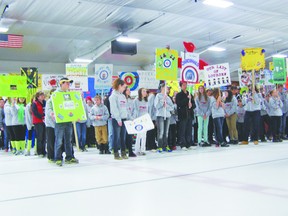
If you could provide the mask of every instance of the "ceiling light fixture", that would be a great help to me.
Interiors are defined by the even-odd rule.
[[[203,4],[211,6],[223,8],[227,8],[233,6],[234,4],[234,3],[230,1],[220,0],[204,0],[203,3]]]
[[[131,38],[127,36],[121,36],[116,39],[118,42],[131,43],[137,43],[141,40],[136,38]]]
[[[277,58],[285,58],[288,56],[285,54],[277,53],[273,55],[272,56],[272,57]]]
[[[75,61],[73,62],[78,63],[90,63],[94,61],[90,59],[88,59],[77,58],[73,60]]]
[[[0,27],[0,31],[1,33],[5,33],[8,32],[9,28],[7,27]]]
[[[220,47],[212,46],[207,49],[210,51],[221,52],[226,50],[227,49]]]

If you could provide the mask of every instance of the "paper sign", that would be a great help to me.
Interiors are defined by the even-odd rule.
[[[181,80],[190,84],[194,84],[199,83],[199,54],[195,53],[187,53],[181,52],[182,62],[181,76]]]
[[[157,50],[156,48],[156,79],[159,80],[175,81],[177,80],[178,72],[178,52],[177,50],[165,49],[158,48]]]
[[[8,97],[27,97],[27,80],[26,76],[9,76],[1,75],[0,78],[0,86],[1,86],[0,90],[0,94],[3,98],[3,96]]]
[[[274,71],[273,72],[273,83],[276,84],[284,84],[286,81],[286,74],[287,76],[286,68],[286,64],[285,66],[286,61],[285,58],[273,58]]]
[[[66,75],[69,76],[88,76],[88,64],[74,63],[70,63],[72,64],[66,64]]]
[[[70,90],[79,91],[88,91],[88,77],[84,76],[68,76],[66,77],[70,79],[71,80],[73,80],[73,82],[70,86]]]
[[[154,128],[154,125],[149,114],[146,114],[142,116],[133,120],[134,121],[126,121],[124,122],[126,129],[129,135],[130,134],[136,134],[145,132],[150,130]]]
[[[21,75],[26,77],[27,79],[27,87],[28,89],[33,88],[37,88],[38,86],[38,68],[34,67],[24,67],[20,68]]]
[[[153,71],[145,71],[137,70],[137,71],[139,78],[139,84],[138,88],[154,89],[158,89],[159,84],[159,80],[157,80],[155,74],[157,72]]]
[[[211,65],[207,66],[204,67],[205,73],[205,79],[206,87],[208,88],[212,88],[226,86],[231,84],[230,74],[229,65],[228,63],[224,63],[224,64]]]
[[[52,102],[53,108],[55,115],[56,123],[71,122],[81,120],[87,120],[82,98],[80,92],[72,91],[70,92],[54,92],[51,97],[52,98]]]
[[[104,88],[110,87],[112,82],[113,66],[112,64],[95,64],[95,89]]]
[[[265,52],[263,48],[245,48],[247,49],[243,49],[241,53],[241,67],[243,71],[257,70],[264,69],[265,67]]]

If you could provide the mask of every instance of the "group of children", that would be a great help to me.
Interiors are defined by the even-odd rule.
[[[286,138],[286,115],[288,111],[288,100],[282,85],[268,93],[249,85],[249,91],[240,95],[237,87],[233,86],[228,90],[222,92],[218,89],[210,90],[200,86],[197,92],[193,96],[184,89],[170,97],[168,88],[164,83],[160,84],[158,94],[141,87],[136,97],[132,100],[130,91],[123,80],[117,78],[113,84],[113,90],[111,95],[104,99],[97,95],[94,99],[90,98],[83,99],[88,121],[76,122],[77,134],[80,149],[86,152],[86,140],[93,135],[96,139],[100,154],[111,154],[111,150],[116,160],[128,159],[129,157],[144,156],[147,150],[154,150],[160,153],[164,151],[169,152],[176,150],[178,145],[184,150],[193,149],[192,146],[208,147],[212,144],[223,147],[229,147],[229,144],[238,144],[247,145],[250,139],[254,144],[258,144],[259,139],[263,142],[270,138],[274,143]],[[69,149],[66,145],[71,145],[71,137],[65,137],[65,131],[60,123],[55,124],[55,118],[50,99],[46,102],[44,92],[38,92],[28,105],[25,98],[9,98],[0,100],[1,117],[0,122],[0,127],[3,134],[4,149],[7,153],[9,146],[14,155],[24,154],[26,148],[25,155],[30,155],[32,143],[32,131],[36,130],[37,149],[35,152],[42,157],[48,157],[49,161],[58,161],[58,165],[62,165],[62,155],[64,151],[69,154],[69,162],[79,162],[74,156],[73,148]],[[155,126],[152,130],[138,133],[136,137],[134,152],[132,135],[127,133],[124,123],[127,120],[132,120],[148,113]],[[63,84],[71,82],[71,80],[64,80]],[[183,140],[191,145],[182,144]],[[187,121],[189,128],[187,136]],[[67,126],[69,132],[72,127]],[[185,132],[183,134],[183,124]]]

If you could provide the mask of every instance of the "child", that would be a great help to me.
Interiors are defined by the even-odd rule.
[[[32,137],[34,130],[34,126],[32,122],[32,105],[34,101],[34,97],[32,97],[31,102],[26,105],[25,110],[25,123],[27,127],[28,132],[27,143],[26,151],[25,156],[30,156],[30,152],[32,145]]]
[[[138,98],[135,99],[133,103],[133,113],[134,118],[137,118],[142,116],[148,113],[148,97],[147,90],[144,88],[140,88],[138,91]],[[135,153],[141,156],[146,155],[145,153],[146,145],[146,137],[147,131],[143,131],[143,132],[137,134],[137,136],[135,146]]]
[[[237,126],[238,136],[239,142],[242,142],[244,138],[244,122],[245,110],[242,103],[242,99],[238,100],[237,112]]]
[[[107,107],[103,104],[102,103],[102,99],[100,95],[96,95],[95,97],[95,101],[96,103],[92,108],[89,114],[89,117],[92,122],[93,127],[94,125],[97,142],[99,146],[100,154],[110,154],[110,152],[108,146],[107,124],[107,121],[109,117],[109,115]]]
[[[270,92],[271,96],[269,100],[270,111],[271,121],[271,125],[273,138],[273,142],[280,142],[280,130],[281,118],[283,114],[282,111],[283,103],[280,98],[278,93],[275,89]]]

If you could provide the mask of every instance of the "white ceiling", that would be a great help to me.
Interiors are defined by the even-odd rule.
[[[10,4],[0,23],[4,25],[10,25],[9,34],[24,34],[24,45],[22,49],[14,49],[0,48],[0,60],[46,62],[67,63],[75,58],[84,56],[97,58],[94,63],[111,63],[117,65],[143,67],[149,65],[153,65],[155,48],[170,45],[172,49],[183,50],[183,41],[193,42],[197,48],[195,52],[205,51],[207,47],[215,43],[219,43],[228,50],[220,53],[206,51],[199,57],[210,64],[229,62],[232,70],[236,70],[240,64],[240,53],[243,47],[263,47],[266,51],[266,57],[279,50],[288,49],[288,41],[287,2],[282,0],[267,1],[259,0],[231,0],[235,3],[231,8],[223,9],[208,6],[194,0],[97,0],[0,0],[2,11],[4,5]],[[109,48],[110,42],[122,33],[126,33],[130,36],[142,39],[138,46],[138,54],[134,56],[112,55]],[[236,39],[231,39],[239,35],[243,36]],[[151,22],[140,27],[144,22]]]

